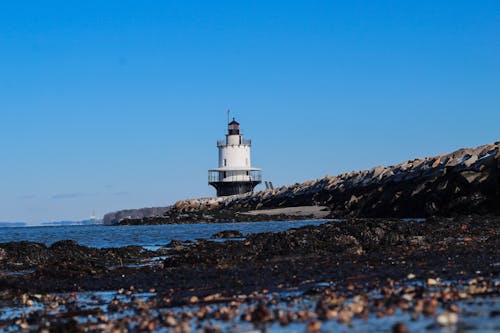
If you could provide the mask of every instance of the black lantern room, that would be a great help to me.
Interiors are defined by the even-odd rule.
[[[233,119],[228,125],[228,134],[231,135],[239,135],[240,133],[240,125],[233,117]]]

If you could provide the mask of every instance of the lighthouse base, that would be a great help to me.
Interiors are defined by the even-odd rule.
[[[252,191],[257,185],[261,183],[261,181],[236,181],[232,182],[228,181],[224,181],[222,182],[209,182],[209,184],[216,188],[217,192],[217,196],[227,196],[247,193]]]

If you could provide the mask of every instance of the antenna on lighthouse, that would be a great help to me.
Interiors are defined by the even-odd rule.
[[[230,116],[230,109],[227,109],[227,124],[229,124]]]

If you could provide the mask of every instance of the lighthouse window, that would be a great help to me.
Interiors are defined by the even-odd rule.
[[[224,159],[224,166],[227,166],[227,159]]]

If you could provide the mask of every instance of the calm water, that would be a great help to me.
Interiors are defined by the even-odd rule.
[[[49,245],[57,241],[71,239],[83,245],[102,248],[111,247],[118,247],[130,245],[137,245],[149,248],[161,247],[173,240],[194,240],[200,238],[208,238],[215,233],[225,230],[239,230],[245,235],[249,233],[284,231],[291,228],[295,228],[307,225],[319,225],[327,221],[305,220],[304,221],[282,222],[223,223],[205,224],[187,224],[143,226],[102,226],[98,225],[80,226],[51,226],[29,227],[0,227],[0,243],[14,241],[30,241],[43,243]]]

